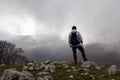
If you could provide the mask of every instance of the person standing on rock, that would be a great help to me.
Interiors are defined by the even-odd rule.
[[[88,60],[85,54],[85,53],[83,45],[83,40],[81,35],[79,31],[78,33],[76,26],[74,26],[73,25],[72,30],[69,35],[69,44],[72,49],[73,53],[73,57],[76,65],[77,63],[77,53],[76,51],[78,48],[79,52],[80,50],[84,61],[87,61]]]

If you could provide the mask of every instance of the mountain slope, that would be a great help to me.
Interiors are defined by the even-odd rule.
[[[26,76],[28,73],[32,75],[32,77],[36,80],[42,80],[43,77],[48,76],[52,78],[50,79],[44,79],[47,80],[119,80],[120,78],[120,74],[119,69],[116,65],[108,66],[99,66],[95,63],[91,61],[84,62],[78,63],[80,64],[75,64],[72,62],[66,62],[68,61],[60,62],[51,62],[48,60],[44,62],[40,62],[28,63],[24,65],[3,65],[5,66],[1,65],[0,68],[0,76],[4,76],[5,72],[3,75],[4,70],[8,69],[9,73],[13,73],[13,75],[16,71],[11,69],[11,68],[15,68],[18,71],[23,73],[23,71],[27,71],[27,72]],[[30,80],[32,79],[28,79],[26,80]],[[8,73],[7,75],[9,76]]]

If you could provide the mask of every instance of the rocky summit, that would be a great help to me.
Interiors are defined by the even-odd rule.
[[[116,65],[102,66],[97,65],[95,62],[91,61],[81,62],[78,64],[74,64],[73,62],[69,62],[65,61],[59,62],[54,61],[52,62],[48,60],[44,62],[32,62],[22,65],[0,65],[0,80],[119,80],[120,78],[120,73],[119,69]]]

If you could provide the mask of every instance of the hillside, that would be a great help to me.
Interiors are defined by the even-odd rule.
[[[91,61],[84,62],[78,63],[80,64],[75,64],[72,62],[65,62],[67,61],[59,62],[51,62],[48,60],[44,62],[34,62],[28,63],[24,65],[0,65],[0,72],[1,80],[119,80],[120,78],[119,74],[120,76],[119,70],[116,65],[106,66],[99,66],[95,63]]]

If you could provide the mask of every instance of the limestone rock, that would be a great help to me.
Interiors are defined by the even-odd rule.
[[[9,70],[5,70],[2,76],[1,80],[19,80],[19,75],[17,71],[13,69],[7,69]]]
[[[86,61],[82,63],[81,67],[86,68],[90,68],[92,66],[96,68],[94,69],[100,70],[100,68],[95,62],[91,61]]]
[[[26,71],[28,68],[29,67],[24,65],[23,67],[23,71]]]
[[[37,80],[54,80],[52,76],[44,76],[43,78],[39,77],[38,76]]]
[[[48,64],[50,63],[50,60],[47,60],[43,63]]]
[[[48,72],[41,72],[37,73],[37,75],[42,75],[51,74]]]
[[[0,66],[5,66],[5,64],[1,64]]]
[[[46,76],[42,79],[45,80],[54,80],[52,76]]]
[[[24,72],[19,72],[19,80],[35,80],[32,78],[32,74],[27,71],[22,71]]]
[[[111,65],[108,70],[108,74],[113,75],[118,73],[119,71],[116,65]]]
[[[72,75],[70,75],[69,78],[74,78],[74,76]]]
[[[27,63],[28,66],[34,66],[34,63],[30,62],[32,63]]]
[[[30,70],[34,70],[33,66],[32,66],[28,68]]]
[[[32,74],[26,71],[20,72],[17,71],[13,69],[7,69],[9,70],[5,70],[2,76],[1,80],[35,80],[32,78]]]
[[[52,65],[49,64],[45,66],[45,71],[55,72],[55,67],[56,66]]]
[[[90,61],[86,61],[82,63],[81,67],[85,68],[89,68],[91,66],[96,66],[98,65],[94,62]]]

